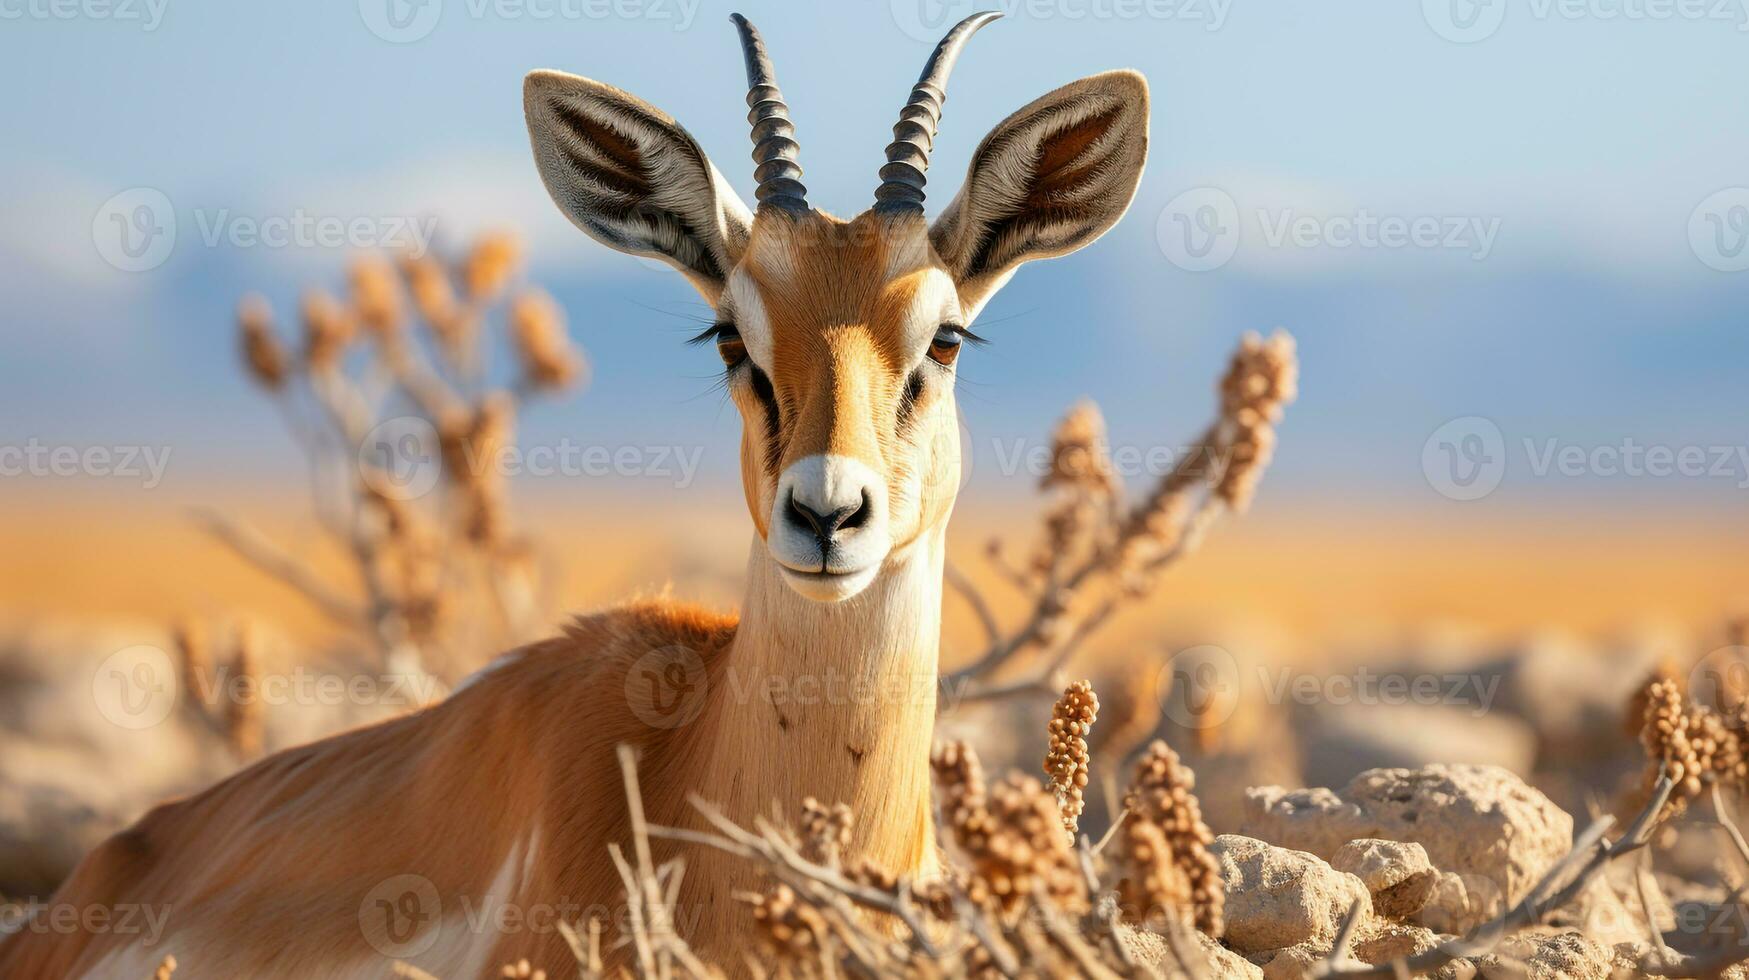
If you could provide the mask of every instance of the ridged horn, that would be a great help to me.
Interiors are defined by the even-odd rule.
[[[893,129],[894,139],[885,150],[887,162],[880,170],[881,183],[875,193],[874,210],[887,213],[923,211],[925,177],[946,94],[946,83],[961,49],[969,38],[987,24],[1003,16],[1000,11],[986,11],[969,16],[952,28],[933,51]]]
[[[799,147],[786,104],[776,83],[771,62],[759,32],[742,14],[735,13],[730,16],[740,35],[749,90],[746,100],[750,108],[748,117],[753,145],[752,158],[755,163],[756,197],[760,207],[768,205],[792,211],[807,211],[806,188],[799,180],[802,170],[798,163]]]

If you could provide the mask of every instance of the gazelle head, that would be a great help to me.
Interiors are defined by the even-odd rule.
[[[736,14],[747,69],[757,207],[751,214],[692,137],[664,112],[623,91],[575,75],[539,70],[526,76],[523,105],[544,186],[567,216],[592,237],[621,251],[661,259],[681,271],[714,307],[717,323],[706,333],[723,357],[729,390],[743,417],[742,470],[746,499],[757,531],[793,589],[812,599],[837,602],[858,594],[915,541],[946,524],[959,483],[959,437],[953,385],[960,350],[980,309],[1024,261],[1067,254],[1093,241],[1122,217],[1139,181],[1147,146],[1147,83],[1132,70],[1083,78],[1035,100],[1004,120],[978,145],[963,189],[932,224],[923,218],[925,175],[950,71],[966,39],[1000,14],[984,12],[959,23],[936,48],[899,117],[871,208],[848,222],[811,208],[799,179],[798,142],[761,39],[751,24]]]

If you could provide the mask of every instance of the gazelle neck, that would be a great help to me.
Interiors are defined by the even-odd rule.
[[[935,711],[946,521],[887,559],[881,576],[859,595],[840,603],[821,603],[800,596],[782,580],[783,572],[757,537],[753,543],[744,610],[707,718],[717,760],[703,776],[702,796],[717,800],[742,819],[774,813],[794,821],[802,799],[811,795],[825,804],[846,803],[856,815],[851,856],[867,858],[894,872],[918,872],[932,861],[929,758]]]

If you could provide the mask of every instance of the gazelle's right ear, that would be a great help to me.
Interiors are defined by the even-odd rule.
[[[532,71],[524,81],[524,108],[535,160],[548,193],[572,222],[598,241],[624,252],[663,259],[680,271],[714,304],[747,242],[752,216],[691,136],[668,115],[632,95],[598,82],[559,71]]]

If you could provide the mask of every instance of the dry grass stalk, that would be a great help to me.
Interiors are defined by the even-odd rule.
[[[183,621],[172,631],[179,657],[185,710],[208,731],[223,742],[240,763],[256,759],[263,753],[265,737],[265,715],[259,695],[260,661],[260,632],[251,622],[237,626],[228,663],[223,672],[216,670],[208,631],[199,622]]]
[[[1044,762],[1044,769],[1057,798],[1064,828],[1072,841],[1078,833],[1080,817],[1084,809],[1084,793],[1089,784],[1090,756],[1087,739],[1097,718],[1099,701],[1089,681],[1083,680],[1070,685],[1054,705],[1048,729],[1049,746]]]
[[[316,477],[316,509],[325,532],[355,562],[360,595],[355,599],[256,532],[216,514],[202,522],[245,560],[299,591],[340,623],[359,630],[382,666],[414,675],[458,676],[474,666],[471,653],[523,643],[540,627],[538,563],[530,560],[531,543],[514,533],[500,459],[514,438],[518,411],[529,396],[573,388],[582,379],[584,358],[566,336],[563,312],[543,293],[528,289],[507,302],[520,273],[521,249],[513,235],[485,235],[453,265],[431,255],[365,256],[349,266],[344,301],[321,288],[305,292],[301,306],[301,349],[295,357],[280,343],[266,300],[251,295],[238,308],[238,325],[244,368],[284,409]],[[484,325],[501,318],[521,373],[496,389],[482,377]],[[415,446],[399,432],[394,445],[368,446],[367,437],[389,420],[409,417],[426,421],[439,436],[437,447]],[[407,473],[441,461],[445,492],[421,496]]]
[[[1225,513],[1245,511],[1273,454],[1276,425],[1297,393],[1297,361],[1292,337],[1279,332],[1266,340],[1252,333],[1243,338],[1218,386],[1219,415],[1195,446],[1133,506],[1126,505],[1106,448],[1104,422],[1093,402],[1074,405],[1053,433],[1051,465],[1040,486],[1058,497],[1045,513],[1040,543],[1025,568],[1015,568],[998,540],[988,551],[999,572],[1028,595],[1032,607],[1015,627],[1003,631],[987,613],[990,605],[964,575],[952,574],[947,580],[978,609],[991,638],[986,649],[967,666],[948,675],[958,694],[944,704],[1022,694],[1058,692],[1063,685],[1062,671],[1080,647],[1124,606],[1150,595],[1163,571],[1193,551]],[[1016,681],[989,683],[990,677],[1019,661],[1030,661],[1035,667]]]

